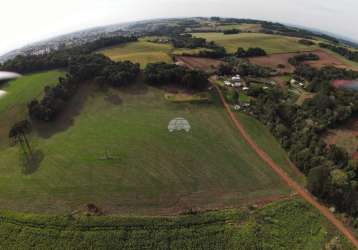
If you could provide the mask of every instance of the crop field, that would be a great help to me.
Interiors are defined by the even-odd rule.
[[[288,37],[276,35],[272,35],[259,33],[243,33],[231,35],[225,35],[222,33],[192,33],[196,37],[201,37],[206,39],[209,41],[213,41],[222,46],[230,53],[236,52],[239,47],[245,48],[246,49],[252,47],[259,47],[265,50],[268,54],[279,53],[293,52],[313,50],[315,47],[306,46],[299,43],[297,38]]]
[[[214,70],[218,68],[220,64],[224,63],[223,61],[214,59],[206,58],[193,57],[183,56],[176,56],[175,59],[178,62],[186,66],[191,69],[194,69],[206,71],[210,71]]]
[[[277,202],[262,207],[249,209],[216,211],[193,215],[184,215],[176,217],[113,217],[105,216],[94,217],[72,216],[63,216],[27,215],[12,213],[0,213],[0,235],[1,244],[4,249],[26,249],[30,246],[36,246],[37,249],[186,249],[282,249],[283,245],[287,249],[324,249],[329,245],[335,247],[331,249],[343,249],[347,250],[354,249],[347,240],[343,237],[315,210],[299,199],[292,199]]]
[[[58,81],[58,77],[62,76],[64,73],[60,71],[48,71],[50,72],[45,72],[28,75],[1,85],[1,89],[2,89],[8,93],[0,99],[0,149],[8,144],[8,134],[9,130],[13,123],[23,119],[27,111],[26,104],[34,98],[42,95],[44,87],[47,85],[55,85]]]
[[[129,43],[107,48],[98,52],[107,56],[115,61],[121,61],[128,60],[140,64],[142,69],[149,63],[161,62],[172,63],[172,55],[191,54],[196,54],[205,49],[204,48],[190,49],[182,48],[184,49],[176,49],[170,44],[164,44],[151,42],[144,39],[139,40],[141,41]]]
[[[30,211],[56,213],[73,211],[89,203],[94,203],[107,213],[170,214],[191,209],[205,209],[237,206],[255,201],[262,198],[288,194],[287,188],[247,145],[230,122],[221,104],[214,93],[211,104],[172,103],[165,100],[163,91],[138,83],[128,88],[119,90],[110,89],[106,92],[100,91],[95,87],[80,88],[79,93],[68,105],[73,108],[64,112],[54,124],[34,124],[34,132],[30,139],[33,149],[40,157],[36,165],[26,165],[18,147],[10,147],[0,150],[0,209],[13,209],[19,211]],[[169,122],[176,117],[182,117],[188,120],[191,126],[191,132],[178,131],[170,133],[167,128]]]

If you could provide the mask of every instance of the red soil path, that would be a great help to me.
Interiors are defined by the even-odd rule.
[[[317,202],[315,198],[303,188],[287,175],[288,174],[278,166],[273,161],[253,140],[248,134],[245,130],[243,125],[237,120],[235,115],[231,110],[219,88],[214,84],[213,84],[217,90],[220,96],[222,102],[229,116],[236,127],[240,132],[242,136],[245,140],[251,147],[259,156],[263,160],[264,160],[277,175],[292,189],[305,200],[320,211],[339,231],[349,239],[354,246],[358,249],[358,241],[350,230],[339,220],[329,210],[329,209]]]

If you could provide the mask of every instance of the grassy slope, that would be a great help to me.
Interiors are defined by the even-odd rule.
[[[287,189],[271,171],[245,143],[228,119],[219,101],[214,104],[176,104],[165,101],[163,91],[140,85],[139,89],[93,93],[87,96],[85,103],[79,115],[68,118],[69,128],[64,129],[48,138],[36,137],[32,139],[35,150],[41,150],[45,158],[31,176],[22,174],[18,148],[9,148],[0,152],[0,188],[1,208],[12,208],[24,211],[47,211],[52,212],[73,210],[84,204],[92,202],[110,212],[158,213],[193,207],[205,208],[237,205],[262,197],[287,193]],[[175,117],[186,117],[193,128],[190,133],[180,132],[171,135],[167,129],[168,122]],[[106,149],[117,159],[103,160]],[[114,97],[121,100],[122,104],[118,105],[108,101]],[[78,107],[82,104],[75,98],[71,106]],[[38,133],[55,128],[52,123],[48,129],[42,129]]]
[[[302,184],[304,183],[304,176],[300,174],[298,170],[295,169],[289,161],[286,151],[281,147],[279,143],[266,126],[256,119],[245,114],[240,112],[236,114],[240,122],[242,123],[249,134],[254,140],[274,161],[276,163],[289,174],[289,175]]]
[[[195,54],[204,49],[203,48],[193,49],[174,49],[171,44],[162,44],[150,42],[143,38],[137,42],[129,43],[104,49],[99,52],[109,57],[114,61],[127,60],[138,63],[140,63],[142,69],[149,63],[160,62],[164,62],[171,63],[172,59],[171,54],[175,55],[185,53],[191,54],[195,53]]]
[[[24,76],[24,77],[9,82],[2,86],[3,90],[7,91],[7,95],[1,98],[0,99],[0,148],[7,144],[7,134],[11,125],[18,120],[23,119],[27,112],[26,105],[29,101],[38,96],[42,95],[44,87],[47,85],[55,85],[58,81],[58,77],[63,75],[63,72],[59,71],[48,71]]]
[[[266,52],[270,54],[275,53],[293,52],[300,51],[311,50],[314,48],[307,46],[298,43],[296,38],[258,33],[244,33],[232,35],[225,35],[222,33],[193,33],[194,36],[199,37],[205,38],[209,41],[213,41],[222,46],[226,48],[229,53],[235,53],[238,47],[242,47],[246,49],[250,47],[260,47],[266,50]]]
[[[316,211],[300,200],[290,200],[277,202],[256,210],[229,210],[171,218],[162,218],[84,217],[59,216],[55,217],[0,213],[0,244],[3,249],[27,249],[31,247],[38,249],[155,249],[289,249],[323,249],[328,242],[336,241],[336,249],[353,249],[351,245],[334,230]]]

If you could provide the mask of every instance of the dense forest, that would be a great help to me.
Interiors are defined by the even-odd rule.
[[[334,204],[339,211],[346,212],[354,216],[358,216],[358,162],[351,159],[345,150],[334,145],[329,146],[324,143],[321,135],[329,128],[333,128],[343,123],[358,113],[358,93],[334,89],[330,87],[329,79],[335,79],[338,75],[347,78],[353,78],[358,76],[358,72],[354,72],[328,67],[317,70],[305,65],[300,65],[296,71],[298,75],[312,81],[312,90],[319,92],[316,96],[305,101],[303,105],[299,106],[287,101],[287,96],[279,87],[271,90],[255,92],[255,98],[252,102],[249,112],[268,126],[283,146],[289,153],[290,158],[308,178],[308,188],[313,194],[329,203]]]

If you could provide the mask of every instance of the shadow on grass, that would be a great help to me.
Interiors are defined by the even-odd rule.
[[[32,155],[28,155],[24,153],[23,152],[20,156],[21,164],[21,172],[25,175],[30,175],[34,173],[39,169],[40,165],[44,158],[44,153],[40,150],[36,150]]]
[[[78,88],[77,92],[68,102],[64,108],[59,114],[57,118],[54,121],[46,122],[36,120],[32,120],[33,127],[37,134],[42,138],[46,139],[50,138],[57,133],[65,131],[74,125],[74,121],[77,116],[79,116],[86,102],[87,98],[93,95],[95,90],[94,86],[92,84],[88,84],[84,83]]]

